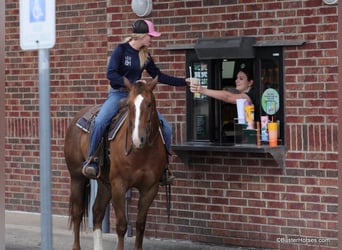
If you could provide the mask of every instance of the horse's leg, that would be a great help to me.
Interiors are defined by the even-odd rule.
[[[127,189],[122,185],[117,182],[119,181],[113,181],[112,179],[112,203],[115,211],[116,219],[116,230],[118,238],[117,249],[118,250],[124,250],[124,236],[127,230],[127,221],[125,213],[125,194]]]
[[[107,204],[108,204],[111,197],[111,193],[110,186],[109,184],[106,184],[101,181],[98,181],[98,186],[96,198],[92,209],[93,211],[93,238],[94,250],[101,250],[103,249],[102,236],[102,223],[105,213]]]
[[[80,179],[76,179],[72,178],[71,181],[70,207],[71,223],[73,227],[74,240],[73,245],[73,250],[80,250],[80,225],[82,221],[85,211],[85,207],[87,203],[88,196],[86,191],[87,179],[84,178]]]
[[[138,206],[138,211],[136,223],[136,238],[135,243],[134,250],[142,250],[142,247],[144,234],[146,222],[148,210],[154,199],[158,191],[159,185],[159,181],[158,184],[149,189],[144,190],[140,191],[140,194]]]
[[[70,174],[71,181],[70,186],[70,192],[69,211],[71,218],[70,222],[73,227],[74,237],[73,250],[80,250],[80,225],[84,217],[87,213],[88,205],[89,191],[89,179],[83,176],[81,167],[87,153],[88,149],[89,140],[88,134],[81,131],[75,124],[78,119],[88,110],[84,109],[74,117],[66,131],[64,145],[64,154],[65,160],[68,170]]]

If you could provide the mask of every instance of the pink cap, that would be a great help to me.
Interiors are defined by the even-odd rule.
[[[159,32],[155,31],[154,26],[152,22],[147,20],[144,20],[148,27],[148,32],[149,30],[148,34],[151,36],[156,37],[158,37],[162,34]]]
[[[156,31],[155,32],[154,26],[152,22],[147,20],[138,20],[132,25],[133,31],[133,33],[142,34],[147,34],[154,37],[158,37],[162,34]]]

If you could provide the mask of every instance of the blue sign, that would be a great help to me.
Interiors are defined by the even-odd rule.
[[[46,14],[45,1],[43,0],[30,0],[30,9],[29,7],[30,13],[30,21],[31,23],[38,22],[44,22],[46,19]]]
[[[55,0],[20,0],[20,45],[23,50],[28,50],[50,48],[54,47],[55,41]]]

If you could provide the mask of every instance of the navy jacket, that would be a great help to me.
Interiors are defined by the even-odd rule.
[[[114,89],[125,85],[124,84],[123,77],[126,77],[132,84],[141,78],[143,70],[146,70],[152,78],[158,76],[158,82],[174,86],[186,86],[185,78],[174,77],[163,74],[155,64],[151,56],[148,61],[142,69],[140,66],[139,55],[139,51],[132,48],[128,42],[119,44],[119,45],[113,50],[107,69],[107,77],[110,81],[110,84]]]

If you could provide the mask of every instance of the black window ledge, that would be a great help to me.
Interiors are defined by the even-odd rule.
[[[203,151],[218,152],[229,152],[252,153],[269,153],[273,158],[277,162],[278,166],[284,168],[284,164],[286,152],[285,146],[281,145],[275,147],[271,147],[266,145],[259,146],[250,144],[244,144],[238,145],[234,144],[222,144],[206,142],[187,142],[187,143],[176,145],[171,145],[171,149],[178,155],[185,164],[188,164],[189,152]]]

